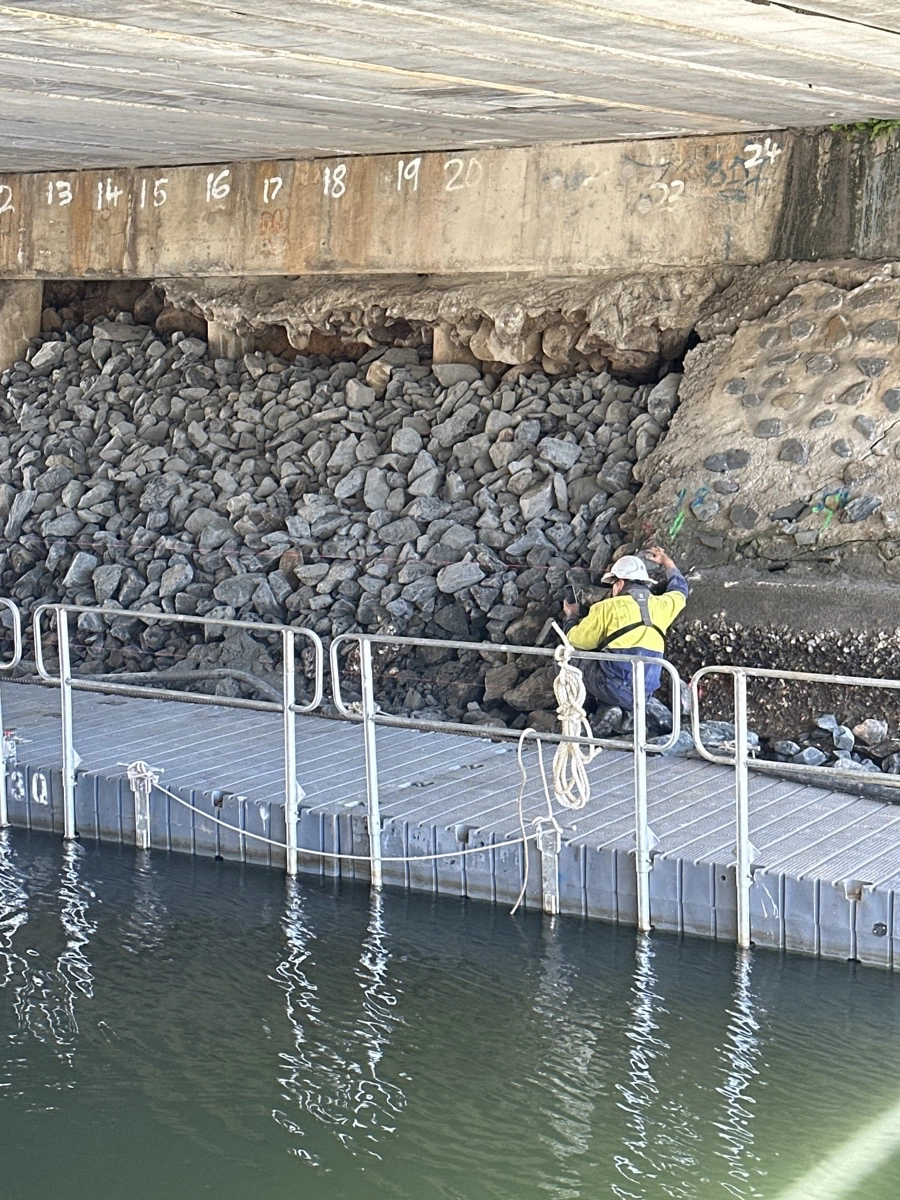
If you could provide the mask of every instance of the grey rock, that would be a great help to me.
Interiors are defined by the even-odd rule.
[[[62,365],[66,349],[66,343],[61,341],[49,341],[38,347],[30,361],[30,366],[33,373],[40,375],[48,375],[54,370]]]
[[[820,766],[827,762],[828,755],[814,746],[808,746],[800,752],[794,755],[792,759],[793,762],[804,766]]]
[[[859,414],[854,420],[853,424],[855,429],[865,437],[871,439],[875,434],[876,428],[875,423],[872,418],[863,414]]]
[[[797,438],[788,438],[782,445],[779,452],[779,460],[789,462],[798,465],[804,465],[808,462],[809,456],[809,451],[807,446]]]
[[[412,518],[404,517],[384,525],[379,531],[379,538],[388,545],[401,545],[406,542],[411,542],[416,540],[420,532],[418,524]]]
[[[835,714],[823,714],[814,719],[814,724],[815,728],[824,730],[832,734],[840,728],[840,723]]]
[[[839,403],[847,405],[854,406],[867,396],[870,385],[866,382],[861,382],[851,386],[847,389],[837,398]]]
[[[832,738],[835,749],[839,750],[852,751],[855,743],[855,738],[853,732],[846,726],[840,725],[833,731]]]
[[[253,596],[260,581],[260,576],[253,574],[242,574],[230,577],[217,584],[213,589],[213,596],[221,604],[238,609],[249,603]]]
[[[880,343],[896,343],[898,339],[898,332],[900,332],[900,324],[895,320],[885,320],[876,321],[867,326],[860,335],[862,340]]]
[[[560,470],[569,470],[580,459],[582,452],[581,447],[575,443],[553,437],[545,437],[537,445],[538,454],[546,461]]]
[[[845,439],[838,439],[831,443],[831,450],[839,457],[844,458],[848,458],[852,457],[852,448]]]
[[[519,501],[522,518],[526,523],[537,518],[543,517],[554,507],[554,491],[552,478],[548,478],[542,483],[530,488],[520,496]]]
[[[74,556],[63,580],[64,589],[74,589],[81,588],[92,582],[92,577],[95,570],[99,565],[99,561],[96,556],[85,551],[78,551]]]
[[[355,410],[366,409],[375,403],[376,397],[375,390],[357,378],[348,378],[344,384],[344,395],[348,407]]]
[[[759,513],[749,505],[737,504],[733,504],[729,512],[729,518],[731,522],[736,528],[747,529],[753,529],[757,524],[759,520]]]
[[[784,760],[792,760],[797,754],[801,753],[801,748],[799,744],[793,741],[785,739],[781,739],[772,741],[770,748],[775,755]]]
[[[698,521],[705,522],[711,520],[718,514],[720,507],[719,503],[713,499],[711,495],[705,494],[692,500],[689,506],[690,510]]]
[[[104,604],[115,595],[119,587],[124,568],[119,564],[104,564],[99,566],[93,571],[92,580],[95,596],[98,604]]]
[[[16,495],[10,508],[4,531],[4,537],[10,541],[15,541],[20,535],[24,522],[31,512],[38,497],[37,491],[30,489],[25,489]]]
[[[888,734],[888,725],[886,721],[875,718],[867,718],[853,728],[852,732],[856,738],[868,746],[874,746],[887,740]]]
[[[164,572],[160,580],[160,588],[159,593],[160,599],[164,599],[180,592],[192,582],[194,574],[192,566],[186,559],[172,563]]]
[[[887,360],[882,358],[867,357],[857,359],[856,364],[861,373],[869,378],[875,378],[881,375],[889,365]]]
[[[825,354],[813,354],[807,359],[806,366],[807,372],[814,375],[822,375],[831,372],[837,368],[837,362],[832,356]]]
[[[373,468],[368,471],[365,481],[363,493],[363,502],[370,511],[377,512],[385,508],[391,488],[387,481],[386,472],[380,468]]]
[[[833,410],[824,410],[815,416],[810,422],[810,429],[816,429],[825,427],[833,423],[836,415]]]
[[[423,446],[423,437],[415,428],[404,426],[397,430],[393,435],[391,442],[391,448],[393,452],[403,455],[414,455],[419,453]]]
[[[796,520],[807,510],[808,506],[807,502],[803,500],[797,500],[773,510],[770,515],[772,520],[779,520],[792,521]]]
[[[59,516],[43,523],[41,527],[42,532],[45,537],[73,538],[81,532],[83,524],[79,516],[73,512],[64,512]]]
[[[748,451],[735,448],[708,456],[703,462],[707,470],[719,472],[742,469],[750,463],[751,457]]]
[[[867,519],[880,509],[883,501],[880,497],[865,495],[850,501],[845,507],[842,514],[842,519],[849,522],[856,522]]]
[[[480,370],[475,365],[459,363],[441,363],[432,365],[432,371],[442,388],[449,388],[458,383],[474,383],[482,378]]]
[[[477,562],[461,562],[449,564],[438,571],[436,578],[437,588],[444,593],[453,594],[481,583],[485,577],[485,572]]]
[[[781,419],[775,418],[767,418],[758,422],[754,430],[754,436],[761,439],[767,439],[781,436],[784,429],[784,423]]]

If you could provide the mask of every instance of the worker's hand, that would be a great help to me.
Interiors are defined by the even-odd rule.
[[[655,546],[647,549],[643,552],[644,556],[650,560],[662,566],[667,570],[675,567],[674,560],[659,547]]]
[[[562,605],[563,611],[567,619],[574,617],[579,615],[579,605],[576,603],[572,603],[564,600]]]

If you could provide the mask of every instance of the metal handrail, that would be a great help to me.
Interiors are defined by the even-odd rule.
[[[329,655],[332,695],[335,707],[342,716],[350,720],[361,721],[363,716],[349,707],[343,699],[340,683],[339,649],[346,643],[449,649],[480,653],[506,653],[553,658],[556,649],[509,644],[487,643],[349,632],[337,636],[330,642]],[[521,732],[501,726],[476,726],[459,722],[396,716],[378,711],[374,714],[378,723],[400,727],[453,731],[483,737],[518,738]],[[666,741],[646,746],[649,753],[664,754],[675,746],[681,733],[681,714],[680,677],[675,667],[666,659],[648,655],[629,654],[628,662],[660,665],[671,681],[673,728]],[[535,731],[534,738],[548,743],[575,742],[607,748],[620,748],[633,744],[622,739],[594,738],[577,738]],[[624,656],[609,652],[587,652],[572,650],[572,659],[598,660],[622,662]]]
[[[12,620],[13,646],[13,654],[11,660],[4,662],[0,661],[0,671],[9,671],[15,668],[21,660],[23,652],[22,620],[20,610],[14,602],[4,597],[0,597],[0,607],[4,608],[11,614]]]
[[[225,707],[277,712],[282,715],[286,837],[286,870],[289,875],[296,875],[298,862],[297,830],[300,790],[296,775],[296,716],[313,710],[321,701],[324,685],[324,648],[319,636],[308,628],[231,619],[79,605],[45,604],[36,608],[33,619],[36,669],[42,679],[60,688],[64,825],[64,839],[77,838],[75,815],[75,782],[76,758],[73,740],[73,690],[81,690],[117,694],[145,696],[147,689],[130,685],[74,679],[71,668],[68,619],[70,614],[85,613],[110,617],[124,617],[153,621],[246,629],[252,632],[279,635],[282,645],[282,702],[244,700],[227,697],[206,697]],[[310,704],[296,704],[295,640],[301,635],[311,640],[315,651],[314,694]],[[44,663],[42,641],[42,618],[47,611],[55,615],[59,653],[59,676],[51,676]],[[154,698],[196,703],[201,698],[170,689],[153,688]]]
[[[4,597],[0,597],[0,606],[8,611],[12,618],[13,652],[9,661],[0,662],[0,672],[8,672],[14,669],[21,661],[23,650],[22,621],[20,610],[14,602]],[[6,764],[8,748],[6,743],[5,728],[2,715],[2,704],[0,704],[0,829],[8,827],[7,780]]]
[[[51,675],[46,668],[43,653],[41,623],[44,612],[87,613],[99,616],[134,618],[144,620],[198,625],[202,627],[217,626],[243,629],[256,633],[287,634],[306,637],[312,641],[316,653],[312,701],[303,705],[294,704],[293,711],[299,714],[309,713],[319,707],[324,693],[324,646],[318,634],[308,627],[149,611],[91,606],[54,604],[49,603],[38,606],[33,613],[33,625],[36,669],[39,676],[47,682],[58,686],[60,677]],[[130,695],[145,695],[147,687],[86,679],[72,679],[72,685],[76,690],[99,691]],[[259,701],[228,697],[214,697],[219,706],[282,712],[282,705],[275,701]],[[155,696],[190,703],[208,699],[208,695],[192,699],[193,694],[171,689],[153,687]]]
[[[734,764],[733,756],[712,754],[703,744],[699,735],[700,713],[700,698],[697,682],[710,673],[735,676],[739,673],[746,678],[767,678],[782,681],[815,682],[840,686],[852,686],[900,690],[900,680],[889,680],[876,678],[835,675],[813,672],[785,671],[763,668],[738,667],[731,665],[713,665],[699,668],[690,680],[691,707],[691,732],[698,754],[711,762],[730,766]],[[833,767],[817,766],[778,762],[777,767],[779,774],[808,778],[810,772],[833,774]],[[878,781],[878,787],[900,789],[900,776],[887,775]]]
[[[691,707],[691,731],[697,753],[710,762],[734,767],[735,776],[736,830],[736,872],[738,944],[743,950],[751,947],[750,893],[753,882],[755,849],[750,839],[749,824],[749,780],[750,758],[748,745],[747,680],[753,678],[761,678],[800,682],[900,690],[900,681],[800,671],[789,671],[728,665],[715,665],[700,668],[692,677],[690,683]],[[712,673],[732,677],[735,733],[733,754],[715,755],[705,748],[700,735],[700,681]],[[788,777],[799,776],[808,782],[810,773],[833,773],[832,767],[817,767],[788,763],[778,763],[778,774]],[[900,789],[900,778],[890,776],[879,780],[879,787]]]
[[[330,649],[332,692],[335,705],[344,716],[362,721],[365,751],[371,879],[374,889],[382,886],[381,824],[375,732],[377,724],[456,731],[485,738],[521,738],[521,731],[495,727],[477,727],[458,722],[397,717],[378,712],[374,696],[372,645],[386,645],[457,649],[470,652],[527,654],[553,658],[555,649],[403,637],[392,635],[348,633],[333,639]],[[638,929],[647,932],[651,927],[649,875],[657,839],[648,822],[646,752],[663,753],[675,745],[680,734],[680,678],[674,667],[664,659],[647,655],[628,655],[633,668],[634,726],[631,748],[634,755],[635,862]],[[672,706],[673,730],[664,744],[647,745],[645,672],[648,661],[662,666],[670,676],[676,701]],[[351,641],[360,644],[361,715],[351,711],[343,701],[340,688],[339,646]],[[545,846],[540,842],[544,912],[558,913],[558,864],[559,838]],[[544,734],[532,730],[534,740],[559,743],[568,742],[621,748],[628,743],[603,739]],[[622,656],[609,652],[585,652],[572,650],[572,658],[622,661]]]

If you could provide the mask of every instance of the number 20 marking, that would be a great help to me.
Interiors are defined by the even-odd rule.
[[[479,160],[473,158],[469,160],[467,164],[462,159],[452,158],[445,163],[443,168],[445,172],[449,171],[450,175],[445,186],[446,192],[476,187],[480,182],[483,176],[483,168]]]

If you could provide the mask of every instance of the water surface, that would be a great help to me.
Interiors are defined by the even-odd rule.
[[[726,946],[526,914],[511,918],[504,908],[389,892],[373,903],[367,889],[315,879],[291,883],[273,871],[86,844],[66,847],[48,836],[0,834],[0,1192],[5,1200],[282,1200],[345,1200],[381,1196],[397,1200],[573,1200],[577,1198],[758,1197],[786,1200],[897,1200],[900,1182],[900,980],[872,969],[761,952],[745,959]]]

